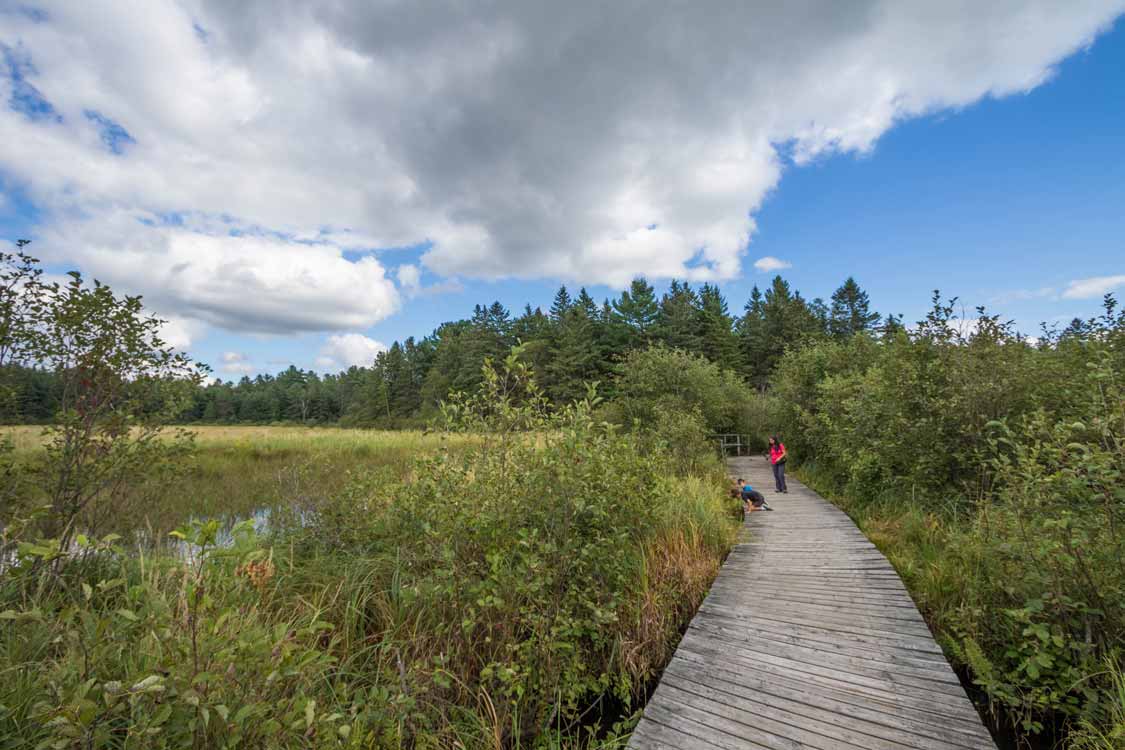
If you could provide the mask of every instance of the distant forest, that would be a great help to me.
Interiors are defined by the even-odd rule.
[[[718,287],[707,283],[699,287],[673,280],[662,296],[641,277],[617,298],[599,304],[582,288],[574,295],[564,286],[559,289],[548,312],[528,306],[515,318],[500,302],[476,306],[470,318],[444,323],[421,341],[411,337],[378,354],[370,366],[355,366],[337,374],[324,375],[292,367],[274,376],[243,377],[237,382],[214,382],[196,390],[192,407],[181,417],[185,422],[246,423],[293,422],[398,428],[420,424],[436,412],[438,403],[453,391],[473,392],[480,383],[484,358],[501,359],[513,345],[520,342],[544,392],[556,403],[566,403],[585,394],[585,382],[600,381],[599,393],[612,397],[613,380],[623,357],[631,351],[658,345],[700,354],[763,390],[771,371],[787,347],[829,338],[847,339],[861,331],[885,332],[901,325],[901,317],[882,317],[869,309],[868,295],[849,277],[826,302],[819,298],[808,301],[778,275],[764,293],[755,285],[740,315],[732,314]],[[17,374],[18,414],[0,415],[4,421],[46,422],[54,416],[57,400],[55,375],[41,370],[24,370]]]

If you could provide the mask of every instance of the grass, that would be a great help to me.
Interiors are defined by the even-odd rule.
[[[962,668],[987,700],[993,726],[1000,736],[1020,747],[1113,750],[1125,750],[1125,682],[1121,670],[1119,645],[1110,644],[1105,663],[1078,660],[1073,654],[1084,654],[1081,626],[1069,628],[1062,607],[1042,607],[1042,586],[1034,576],[1049,564],[1064,565],[1064,547],[1051,548],[1036,562],[1037,546],[1050,542],[1038,527],[1012,544],[1002,524],[1011,522],[1004,506],[995,502],[974,511],[954,505],[928,507],[894,491],[859,498],[839,488],[829,474],[808,463],[798,470],[801,479],[843,509],[893,564],[952,664]],[[1065,696],[1081,689],[1085,705],[1068,713],[1038,709],[1033,690]],[[1057,674],[1042,668],[1027,676],[1012,668],[1027,652],[1049,656],[1037,664],[1057,667]],[[1034,514],[1049,527],[1054,518],[1063,517],[1075,524],[1068,510]],[[1115,568],[1097,565],[1095,576],[1110,576]],[[1040,633],[1048,634],[1057,649],[1048,652]],[[1098,586],[1109,593],[1115,589],[1098,579]],[[1002,636],[991,635],[982,623],[995,628]],[[1091,546],[1084,554],[1092,556],[1100,552]],[[1082,596],[1071,586],[1070,594]]]
[[[140,530],[157,539],[191,518],[222,518],[229,524],[265,509],[310,507],[337,493],[360,474],[384,471],[388,477],[405,478],[417,457],[447,447],[456,450],[472,441],[465,436],[423,432],[264,426],[203,426],[191,428],[197,448],[179,476],[166,483],[151,483],[135,487],[123,509],[101,533],[113,532],[125,535]],[[45,429],[38,426],[0,426],[0,437],[9,436],[20,460],[33,461],[43,452]]]
[[[122,527],[170,528],[188,518],[245,516],[261,507],[310,508],[310,518],[260,534],[239,525],[230,543],[215,547],[217,525],[195,522],[184,544],[203,550],[185,557],[107,549],[76,560],[43,587],[43,569],[21,562],[0,581],[0,673],[12,678],[0,681],[0,747],[330,747],[605,750],[623,747],[646,686],[665,664],[733,542],[737,525],[720,470],[688,474],[628,437],[603,433],[591,420],[577,422],[505,443],[473,436],[278,427],[208,427],[197,429],[197,454],[185,474],[118,519]],[[10,428],[20,459],[33,462],[43,443],[39,428]]]

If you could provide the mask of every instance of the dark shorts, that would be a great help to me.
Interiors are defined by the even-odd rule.
[[[748,493],[744,492],[741,494],[743,501],[748,502],[757,507],[761,506],[765,501],[764,496],[757,492],[752,492]]]

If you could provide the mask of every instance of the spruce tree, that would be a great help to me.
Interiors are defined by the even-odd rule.
[[[768,370],[765,369],[766,351],[764,313],[764,298],[758,286],[754,285],[741,318],[737,321],[736,329],[739,345],[740,362],[738,368],[745,378],[758,387],[764,387]]]
[[[702,333],[699,297],[687,282],[683,283],[673,279],[668,291],[662,298],[660,308],[655,326],[658,339],[670,348],[675,348],[700,354]]]
[[[574,305],[582,309],[591,321],[597,321],[600,317],[600,310],[598,305],[588,293],[584,286],[582,287],[577,298],[575,300]]]
[[[612,303],[616,321],[624,330],[626,347],[631,348],[640,348],[648,345],[652,340],[660,309],[654,288],[641,276],[632,281],[630,289],[622,292],[620,298]]]
[[[699,290],[699,314],[701,334],[699,343],[700,351],[709,359],[725,369],[735,369],[738,361],[738,340],[733,329],[734,322],[729,314],[727,303],[717,286],[705,283]]]
[[[600,358],[596,339],[595,322],[591,320],[582,306],[574,305],[563,316],[556,326],[553,334],[551,356],[546,366],[547,381],[545,390],[556,404],[568,403],[582,397],[585,393],[585,381],[598,379]]]
[[[838,339],[846,339],[857,333],[869,330],[879,319],[879,314],[870,312],[868,294],[861,289],[853,277],[849,277],[833,294],[831,300],[831,309],[828,325],[829,334]]]
[[[556,322],[560,321],[568,310],[574,305],[565,285],[562,285],[557,292],[550,309],[550,318]]]

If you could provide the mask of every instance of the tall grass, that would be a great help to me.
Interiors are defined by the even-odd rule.
[[[139,529],[147,539],[159,539],[190,518],[223,518],[230,524],[264,510],[312,508],[330,498],[360,474],[378,471],[396,479],[407,476],[417,456],[446,447],[455,450],[474,441],[470,436],[409,431],[401,432],[330,428],[232,426],[191,428],[196,448],[172,478],[155,477],[132,486],[118,511],[98,533],[117,533],[129,537]],[[0,432],[11,437],[18,461],[35,462],[43,456],[44,428],[28,426],[0,427]],[[25,498],[25,503],[34,503],[34,496]]]
[[[1112,689],[1109,693],[1107,702],[1098,721],[1084,720],[1070,738],[1069,750],[1122,750],[1125,746],[1125,665],[1115,660],[1107,660],[1106,669]]]
[[[307,514],[277,523],[266,535],[239,524],[229,546],[216,546],[219,524],[198,521],[179,530],[194,554],[177,558],[129,551],[91,539],[88,551],[62,567],[48,590],[31,558],[11,568],[0,583],[0,701],[0,747],[307,747],[622,748],[634,713],[710,584],[738,526],[718,468],[682,475],[661,452],[581,416],[526,436],[425,435],[261,428],[210,428],[200,431],[196,464],[182,483],[167,488],[160,522],[277,502],[307,504]],[[20,450],[33,458],[35,445],[24,433]],[[277,479],[296,470],[299,482]],[[129,523],[155,516],[153,507]],[[250,502],[231,495],[256,492]]]

